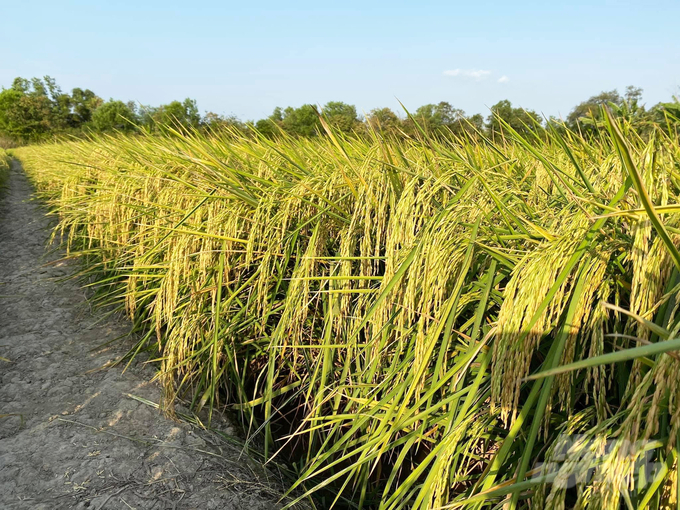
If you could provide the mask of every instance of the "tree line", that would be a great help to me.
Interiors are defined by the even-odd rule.
[[[94,132],[118,132],[131,133],[142,130],[160,130],[172,126],[176,129],[215,129],[230,127],[245,133],[258,133],[272,138],[283,132],[295,137],[313,137],[324,133],[324,128],[317,108],[310,103],[297,107],[276,108],[266,119],[244,122],[233,116],[224,116],[211,112],[201,115],[195,100],[189,98],[154,107],[111,99],[106,101],[88,89],[75,88],[69,93],[63,91],[52,77],[30,79],[16,78],[10,87],[0,90],[0,143],[5,145],[35,142],[59,135],[79,135]],[[642,89],[629,85],[622,96],[617,90],[601,92],[576,105],[564,120],[552,117],[545,120],[535,111],[513,106],[509,100],[502,100],[492,106],[486,119],[480,114],[469,115],[445,101],[424,105],[405,115],[399,115],[389,108],[375,108],[362,117],[354,106],[340,101],[331,101],[321,108],[324,120],[334,129],[344,133],[366,133],[376,131],[389,136],[412,137],[424,133],[434,136],[493,136],[509,127],[523,135],[540,135],[549,126],[559,129],[567,128],[587,133],[602,129],[601,105],[607,105],[618,115],[627,119],[642,132],[654,123],[680,119],[680,101],[674,97],[672,101],[659,103],[648,109],[642,103]]]

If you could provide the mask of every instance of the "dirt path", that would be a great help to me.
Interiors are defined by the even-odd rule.
[[[95,350],[99,345],[126,332],[125,320],[119,318],[102,320],[103,314],[90,311],[83,289],[74,280],[56,281],[78,268],[76,264],[60,262],[44,265],[62,254],[45,257],[45,245],[49,232],[45,210],[35,201],[29,201],[33,190],[17,163],[13,164],[7,192],[0,192],[0,356],[11,361],[0,361],[0,508],[157,509],[175,508],[260,510],[278,508],[276,485],[256,463],[242,458],[239,449],[228,445],[212,434],[162,417],[156,409],[127,396],[131,394],[158,403],[161,389],[149,380],[154,376],[154,367],[137,362],[123,374],[120,367],[95,370],[126,352],[125,341],[114,343],[113,347]]]

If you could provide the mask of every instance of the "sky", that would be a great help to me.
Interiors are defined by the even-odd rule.
[[[426,103],[446,101],[468,113],[488,114],[489,107],[503,99],[544,114],[566,117],[573,106],[599,92],[633,85],[644,88],[643,101],[650,106],[680,93],[680,40],[677,36],[680,1],[525,1],[357,1],[327,2],[315,1],[119,0],[0,0],[0,86],[9,87],[15,77],[52,76],[66,92],[74,87],[89,88],[102,97],[155,105],[189,97],[197,100],[199,109],[252,121],[269,115],[276,106],[322,105],[331,100],[355,104],[359,113],[386,106],[401,112],[400,101],[411,111]]]

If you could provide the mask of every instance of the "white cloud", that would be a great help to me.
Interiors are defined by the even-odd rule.
[[[442,73],[446,76],[470,78],[477,80],[480,80],[485,78],[491,74],[491,71],[487,70],[469,69],[455,69],[451,70],[446,70]]]
[[[498,83],[505,83],[509,82],[509,77],[505,75],[503,75],[498,79]]]

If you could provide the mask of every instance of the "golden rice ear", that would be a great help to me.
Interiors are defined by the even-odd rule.
[[[0,147],[0,190],[4,186],[4,182],[7,178],[10,168],[11,158],[8,152],[4,149]]]

